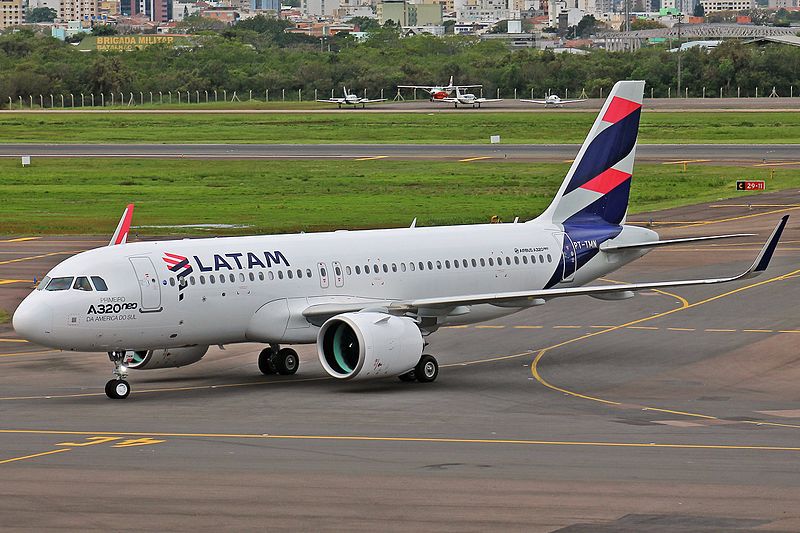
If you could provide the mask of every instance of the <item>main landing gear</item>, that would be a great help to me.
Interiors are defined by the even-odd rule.
[[[258,366],[260,371],[265,375],[279,374],[282,375],[291,375],[296,373],[299,367],[299,357],[295,350],[288,348],[282,348],[278,345],[270,345],[269,347],[262,350],[259,355],[258,360]]]
[[[439,366],[437,360],[432,356],[427,354],[423,354],[414,369],[399,376],[400,381],[407,382],[418,381],[422,383],[427,383],[435,381],[438,376],[439,370]]]
[[[126,369],[123,363],[125,351],[115,351],[113,352],[108,352],[109,359],[114,365],[114,369],[113,373],[116,378],[108,381],[105,387],[105,394],[111,399],[126,399],[130,393],[130,384],[126,381],[127,375]]]

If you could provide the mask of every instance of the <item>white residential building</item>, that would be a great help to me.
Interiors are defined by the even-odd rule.
[[[734,11],[748,10],[755,9],[756,5],[755,0],[700,0],[706,14],[717,11],[725,11],[729,10]]]

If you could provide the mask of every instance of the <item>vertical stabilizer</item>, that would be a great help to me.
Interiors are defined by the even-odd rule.
[[[557,194],[551,204],[537,220],[553,222],[559,224],[605,224],[618,225],[624,223],[627,211],[645,81],[619,81],[613,87]]]

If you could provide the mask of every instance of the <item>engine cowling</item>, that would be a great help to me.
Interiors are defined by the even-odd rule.
[[[322,326],[318,334],[317,346],[320,362],[327,373],[334,378],[345,380],[365,380],[400,375],[412,369],[419,362],[423,348],[422,335],[416,323],[410,318],[393,316],[375,312],[357,312],[338,315],[326,321]]]
[[[174,348],[139,351],[127,351],[122,362],[129,368],[139,370],[146,369],[172,368],[186,366],[197,362],[203,358],[209,348],[208,345],[193,346]]]

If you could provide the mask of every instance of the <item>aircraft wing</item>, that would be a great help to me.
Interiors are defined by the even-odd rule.
[[[538,104],[545,105],[548,103],[546,100],[539,100],[523,99],[518,100],[521,102]]]
[[[315,100],[318,102],[329,103],[334,103],[338,104],[340,103],[344,103],[346,102],[342,99],[319,99]]]
[[[459,89],[472,88],[480,88],[483,86],[479,84],[476,85],[456,85],[452,86],[453,88],[458,87]]]
[[[478,97],[477,102],[481,103],[492,102],[498,102],[504,100],[502,99],[493,99],[483,98],[479,98]]]
[[[423,90],[430,91],[438,87],[434,86],[428,86],[408,85],[399,85],[396,87],[400,88],[415,89],[419,89]]]
[[[586,101],[588,99],[575,99],[573,100],[561,100],[557,103],[562,104],[577,103]]]
[[[380,99],[361,99],[361,103],[372,103],[383,102],[387,100],[386,98],[382,98]]]
[[[440,99],[436,99],[435,102],[444,103],[449,103],[458,102],[460,101],[456,98],[450,97],[445,97]]]
[[[738,275],[727,277],[610,285],[557,288],[512,292],[477,294],[448,297],[439,297],[402,301],[402,300],[379,302],[338,304],[334,303],[310,306],[302,314],[313,323],[314,318],[319,319],[346,312],[355,312],[370,309],[395,314],[421,314],[427,311],[446,310],[461,306],[488,304],[504,307],[522,307],[540,305],[550,299],[569,296],[590,296],[606,299],[623,298],[637,291],[653,289],[726,283],[754,277],[765,271],[773,255],[788,219],[786,214],[777,225],[749,268]]]

